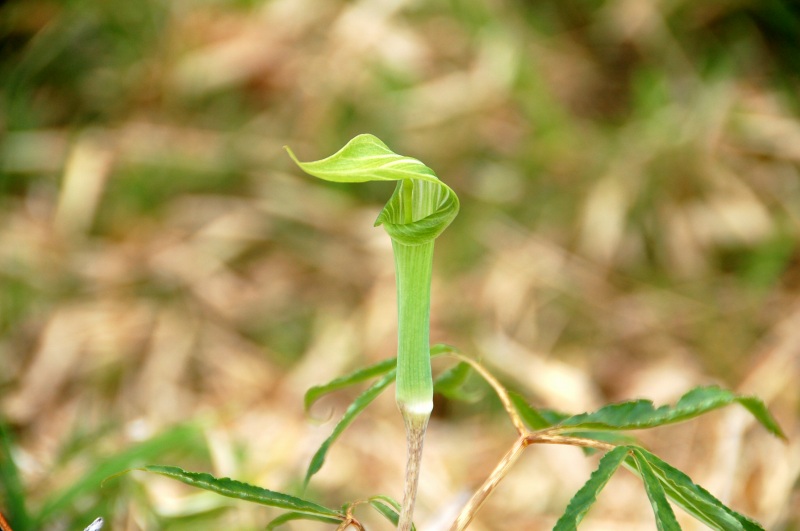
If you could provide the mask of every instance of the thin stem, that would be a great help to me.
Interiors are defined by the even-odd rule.
[[[588,448],[606,452],[615,449],[616,445],[588,438],[560,435],[556,433],[552,433],[550,429],[532,433],[525,437],[526,446],[533,444],[552,444],[567,445]]]
[[[590,448],[602,451],[610,451],[617,447],[612,444],[586,438],[560,435],[549,433],[546,429],[542,431],[522,434],[515,442],[511,449],[507,452],[489,476],[464,507],[452,525],[449,531],[463,531],[469,524],[477,512],[502,479],[506,476],[511,467],[515,463],[526,447],[533,444],[559,444]]]
[[[356,527],[357,530],[361,531],[365,531],[363,525],[354,517],[353,512],[356,507],[363,504],[368,503],[366,500],[360,500],[347,505],[345,513],[345,518],[342,522],[337,528],[337,531],[345,531],[352,526]]]
[[[398,531],[409,531],[412,525],[415,502],[418,485],[424,438],[427,425],[427,419],[422,423],[406,420],[407,448],[407,458],[405,484],[401,511],[398,523]]]
[[[520,456],[527,445],[524,436],[518,438],[512,447],[504,456],[489,476],[464,507],[459,515],[451,527],[449,531],[463,531],[470,523],[477,512],[486,500],[489,495],[506,475],[511,467]]]
[[[3,516],[1,512],[0,514],[0,530],[5,531],[12,531],[11,527],[10,526]]]
[[[504,386],[488,371],[479,363],[472,359],[459,353],[453,352],[451,355],[468,364],[490,384],[497,395],[516,430],[521,437],[529,433],[521,417],[511,402],[508,392]]]
[[[352,526],[355,526],[357,530],[361,531],[365,531],[365,529],[359,521],[351,517],[346,519],[337,527],[337,531],[345,531]]]
[[[490,384],[499,398],[519,435],[511,448],[504,456],[488,477],[467,503],[451,526],[450,531],[463,531],[470,523],[479,509],[508,472],[527,446],[534,444],[559,444],[590,448],[602,451],[609,451],[617,447],[612,444],[586,438],[559,434],[565,427],[553,427],[532,432],[526,427],[521,417],[513,405],[506,389],[496,378],[480,364],[466,356],[455,352],[450,354],[468,364]]]

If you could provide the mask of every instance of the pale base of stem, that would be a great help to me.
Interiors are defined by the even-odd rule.
[[[412,526],[414,508],[419,478],[424,438],[429,417],[429,412],[423,415],[410,413],[406,411],[402,411],[405,422],[407,439],[407,461],[404,492],[401,511],[397,527],[398,531],[410,531]]]

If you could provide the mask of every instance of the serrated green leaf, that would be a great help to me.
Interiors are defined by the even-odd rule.
[[[438,393],[450,399],[469,403],[477,401],[483,394],[478,390],[466,390],[464,387],[472,371],[470,366],[464,362],[460,362],[441,374],[434,380],[434,392]]]
[[[396,358],[390,358],[358,370],[346,375],[335,379],[323,385],[311,387],[306,393],[304,399],[305,410],[308,411],[314,403],[324,395],[331,393],[362,382],[375,377],[382,376],[396,367]]]
[[[758,523],[726,506],[711,494],[700,486],[694,483],[688,475],[673,467],[645,449],[638,448],[640,456],[648,461],[653,472],[658,478],[667,496],[677,505],[706,525],[713,529],[720,531],[764,531]]]
[[[265,529],[267,531],[271,531],[282,525],[291,521],[302,520],[318,521],[333,524],[339,524],[342,520],[342,518],[335,518],[296,512],[289,512],[291,513],[286,513],[274,519],[268,523]]]
[[[734,402],[738,403],[747,409],[762,426],[774,435],[783,439],[787,439],[779,425],[760,398],[753,396],[740,396],[717,387],[700,387],[691,391],[679,400],[677,407],[690,406],[693,404],[716,403],[724,401],[727,397],[730,403]],[[720,405],[728,405],[724,403]]]
[[[304,488],[307,486],[312,476],[318,472],[324,463],[327,453],[331,445],[362,411],[390,384],[394,381],[396,371],[393,368],[389,373],[385,374],[381,379],[374,383],[354,400],[347,409],[342,417],[335,427],[332,433],[322,444],[311,460],[304,481]]]
[[[401,505],[395,500],[387,496],[381,495],[371,497],[368,501],[370,505],[391,522],[395,527],[398,523],[401,510]],[[412,531],[417,531],[413,522],[411,527]]]
[[[394,241],[407,245],[418,245],[432,241],[452,222],[459,210],[459,201],[454,191],[438,179],[433,171],[419,160],[394,153],[377,137],[366,133],[355,137],[341,149],[329,157],[313,162],[300,162],[287,146],[288,153],[303,171],[320,179],[343,183],[356,183],[372,181],[399,181],[395,191],[376,220],[376,225],[382,225]]]
[[[664,405],[656,409],[650,400],[635,400],[606,406],[592,413],[585,413],[566,418],[559,423],[559,428],[590,430],[629,430],[650,428],[688,420],[713,410],[736,402],[747,408],[764,427],[777,436],[784,437],[783,433],[762,402],[754,397],[743,397],[717,387],[700,387],[687,392],[675,406]]]
[[[224,496],[306,514],[333,518],[337,518],[342,516],[339,512],[304,499],[283,493],[270,490],[228,478],[219,478],[207,473],[188,472],[178,467],[173,466],[152,465],[141,468],[142,470],[166,476],[192,486],[217,493]]]
[[[630,453],[630,447],[620,446],[608,452],[601,458],[598,467],[591,475],[589,479],[571,499],[565,512],[557,522],[553,531],[574,531],[596,500],[598,494],[605,486],[610,478]]]
[[[569,416],[565,414],[545,409],[537,409],[530,405],[523,396],[513,391],[509,391],[510,400],[524,422],[533,430],[539,430],[551,427]]]
[[[661,531],[681,531],[673,510],[668,501],[663,487],[658,476],[655,473],[646,457],[639,447],[630,447],[633,457],[642,479],[653,510],[658,530]]]

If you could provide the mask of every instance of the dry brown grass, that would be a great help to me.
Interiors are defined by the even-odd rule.
[[[432,339],[459,345],[527,392],[536,404],[578,411],[632,396],[672,401],[690,386],[715,382],[764,398],[790,438],[777,442],[735,408],[645,437],[653,449],[731,505],[776,530],[798,526],[800,327],[797,239],[800,222],[800,122],[786,94],[768,80],[755,36],[744,34],[755,50],[718,75],[706,75],[696,66],[691,38],[735,8],[668,7],[616,0],[574,22],[548,3],[537,10],[514,2],[489,2],[456,8],[410,2],[318,2],[290,0],[237,9],[221,3],[175,3],[162,18],[158,36],[135,61],[88,68],[73,90],[45,77],[31,86],[40,118],[26,127],[12,120],[16,109],[4,108],[0,165],[5,182],[0,200],[0,413],[11,428],[30,510],[112,454],[184,420],[199,422],[209,457],[189,464],[278,490],[291,490],[331,425],[310,423],[302,412],[302,394],[307,387],[394,353],[394,283],[389,240],[371,224],[385,189],[349,191],[312,182],[293,171],[280,147],[288,143],[306,159],[326,155],[356,132],[374,132],[402,153],[423,159],[463,197],[463,213],[437,248]],[[444,404],[429,430],[417,511],[420,530],[443,530],[513,441],[513,428],[486,408]],[[378,400],[335,446],[311,493],[334,505],[376,493],[401,494],[404,430],[390,395]],[[594,465],[573,449],[535,448],[527,452],[469,529],[549,529]],[[264,525],[269,511],[237,504],[234,510],[204,513],[229,502],[153,477],[134,475],[115,480],[134,484],[105,517],[114,531],[179,526],[170,515],[205,514],[188,528],[254,529]],[[653,528],[646,498],[632,476],[615,477],[581,530]],[[82,48],[56,39],[71,10],[38,0],[15,6],[20,30],[41,48],[63,46],[68,55]],[[99,485],[47,529],[64,529],[105,493]],[[97,440],[70,455],[67,449],[86,432]],[[324,402],[337,415],[349,396]],[[82,117],[90,103],[98,107],[90,127]],[[366,518],[373,530],[387,526]]]

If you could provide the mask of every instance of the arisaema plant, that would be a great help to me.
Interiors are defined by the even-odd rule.
[[[172,466],[149,466],[144,469],[220,494],[287,510],[267,526],[267,530],[295,520],[312,520],[336,525],[338,529],[365,529],[353,513],[359,506],[370,506],[403,531],[414,529],[413,516],[424,436],[433,406],[434,391],[456,400],[468,396],[463,387],[469,373],[476,373],[492,386],[518,434],[513,444],[483,484],[479,486],[451,526],[451,531],[465,530],[481,506],[525,449],[534,444],[562,444],[584,448],[588,454],[602,453],[597,469],[571,500],[553,529],[557,531],[575,531],[612,475],[622,466],[640,477],[652,508],[657,529],[668,531],[680,529],[672,507],[676,505],[712,529],[720,531],[746,531],[763,529],[758,523],[728,507],[688,477],[641,446],[627,432],[686,421],[720,407],[736,403],[746,408],[764,427],[777,436],[784,437],[779,426],[759,398],[740,396],[717,387],[701,387],[688,391],[675,405],[656,407],[646,399],[608,405],[594,412],[575,415],[533,407],[519,394],[508,390],[482,365],[446,345],[429,345],[430,293],[434,241],[455,218],[460,208],[456,194],[419,160],[394,153],[381,141],[372,135],[358,135],[332,156],[313,162],[300,162],[289,149],[289,154],[302,170],[316,178],[343,183],[361,183],[371,181],[396,181],[394,192],[374,223],[384,228],[392,240],[397,278],[398,336],[397,356],[308,390],[304,401],[307,409],[323,395],[353,385],[372,382],[352,403],[312,459],[305,476],[304,485],[321,469],[331,445],[362,411],[392,383],[396,383],[396,401],[406,426],[408,446],[404,494],[402,504],[382,494],[344,505],[341,509],[329,508],[303,498],[207,474],[187,472]],[[455,363],[449,370],[432,379],[431,356],[449,356]]]
[[[396,378],[396,402],[405,422],[408,444],[408,455],[403,503],[398,529],[405,531],[410,529],[417,487],[424,435],[433,406],[433,383],[431,370],[429,332],[430,323],[430,294],[434,241],[456,217],[459,209],[459,201],[454,191],[438,179],[433,171],[417,159],[397,155],[373,135],[359,135],[337,153],[319,161],[304,163],[297,160],[293,153],[289,153],[301,169],[312,176],[334,182],[357,183],[371,181],[397,181],[394,193],[378,216],[375,225],[382,225],[392,240],[396,272],[398,319],[398,342]]]

